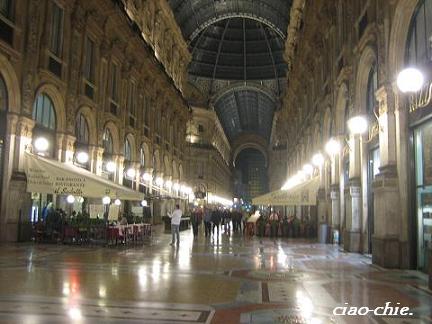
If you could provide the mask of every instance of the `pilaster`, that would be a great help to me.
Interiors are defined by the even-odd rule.
[[[355,178],[350,180],[349,184],[345,191],[346,197],[345,196],[346,223],[346,227],[344,233],[344,249],[350,252],[361,252],[361,187],[360,178]]]

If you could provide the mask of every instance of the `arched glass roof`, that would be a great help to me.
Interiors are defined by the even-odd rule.
[[[285,77],[286,71],[286,64],[283,59],[284,45],[284,40],[272,29],[263,23],[256,20],[245,18],[228,18],[217,22],[207,27],[194,39],[190,45],[193,58],[189,68],[189,73],[194,76],[204,77],[213,79],[224,80],[264,80]]]
[[[243,133],[252,133],[257,134],[268,140],[271,132],[273,116],[276,106],[274,101],[264,93],[252,90],[233,89],[220,98],[215,104],[215,110],[228,138],[231,142],[235,140],[237,136]]]
[[[188,70],[191,82],[199,89],[203,89],[208,102],[214,102],[215,109],[227,136],[232,141],[243,132],[253,133],[261,136],[268,141],[270,137],[273,117],[281,92],[281,87],[286,77],[287,66],[283,57],[292,0],[168,0],[180,28],[192,54],[192,60]],[[274,83],[277,87],[273,98],[263,92],[244,87],[238,87],[239,82],[246,84],[250,82],[257,82],[263,85]],[[233,84],[232,90],[225,90],[223,95],[216,93],[228,84]]]

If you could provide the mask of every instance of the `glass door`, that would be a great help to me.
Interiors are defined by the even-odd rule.
[[[414,133],[415,157],[416,200],[417,220],[417,267],[425,272],[428,268],[428,257],[429,253],[432,248],[432,122],[429,122],[415,129]]]

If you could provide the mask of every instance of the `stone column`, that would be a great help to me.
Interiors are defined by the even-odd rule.
[[[385,85],[376,91],[376,96],[379,103],[379,120],[380,164],[379,173],[374,180],[373,184],[374,198],[374,233],[372,239],[372,262],[387,268],[399,268],[401,264],[400,260],[401,258],[400,225],[401,221],[400,208],[400,201],[397,170],[396,163],[396,141],[395,104],[395,98],[393,90],[390,85]]]
[[[8,216],[11,214],[9,208],[9,197],[11,177],[13,172],[15,145],[17,138],[17,133],[18,119],[19,121],[18,115],[8,113],[7,118],[3,155],[3,161],[4,163],[3,168],[3,177],[0,181],[2,181],[2,190],[0,200],[0,241],[14,240],[8,236],[10,236],[10,232],[8,229]]]
[[[61,162],[63,157],[64,148],[63,147],[63,143],[65,135],[64,133],[56,133],[55,138],[55,144],[53,143],[55,146],[54,154],[53,158],[58,161]]]
[[[27,147],[31,147],[32,141],[32,136],[33,128],[35,124],[34,120],[23,116],[20,116],[18,120],[16,131],[15,143],[14,160],[14,169],[18,171],[24,171],[24,153]]]
[[[149,188],[149,192],[151,195],[153,188],[153,177],[152,179],[153,172],[153,168],[146,168],[144,171],[144,173],[146,173],[150,175],[150,179],[145,181],[144,180],[145,185]]]
[[[341,170],[340,166],[341,162],[340,153],[331,156],[329,162],[327,162],[330,169],[330,177],[329,181],[330,187],[331,213],[329,217],[330,226],[332,235],[335,230],[340,230],[340,217],[341,219],[340,210],[340,193],[339,195],[340,170]]]
[[[102,175],[103,167],[103,154],[104,150],[103,147],[95,146],[89,146],[89,156],[90,158],[89,163],[90,171],[100,176]]]
[[[62,152],[61,161],[69,164],[73,164],[75,151],[74,146],[76,139],[74,136],[68,135],[65,134],[63,138],[63,146]]]
[[[135,169],[135,178],[133,180],[133,189],[137,191],[139,191],[140,177],[141,179],[140,168],[140,163],[138,162],[134,162],[136,163],[132,163],[131,166],[132,167]]]
[[[113,155],[113,160],[116,164],[117,168],[115,174],[115,182],[121,185],[123,184],[124,163],[124,156],[122,155]]]
[[[340,189],[338,184],[333,184],[330,189],[331,209],[331,226],[332,230],[336,230],[340,231]]]
[[[350,135],[349,146],[349,156],[350,160],[349,173],[349,184],[346,184],[344,190],[345,195],[346,227],[344,233],[344,249],[351,252],[361,252],[361,213],[362,209],[361,198],[361,140],[358,135]]]

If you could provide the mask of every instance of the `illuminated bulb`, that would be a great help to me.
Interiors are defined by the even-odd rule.
[[[82,164],[84,164],[88,162],[89,158],[89,156],[87,152],[80,151],[82,152],[78,152],[76,156],[78,162]]]
[[[327,143],[325,147],[326,152],[330,155],[335,155],[340,152],[341,146],[340,148],[340,144],[336,139],[332,138]]]
[[[400,91],[404,93],[414,93],[419,91],[422,87],[424,82],[424,78],[422,72],[415,68],[406,68],[400,72],[397,78],[397,85]]]
[[[358,135],[364,134],[368,129],[368,123],[366,118],[362,116],[357,116],[350,118],[347,123],[351,134]]]
[[[145,172],[142,177],[144,181],[150,181],[152,177],[151,176],[149,173]]]
[[[164,182],[162,178],[160,177],[159,176],[156,180],[156,186],[157,184],[160,188],[162,186]]]
[[[148,204],[146,200],[142,200],[141,202],[141,206],[143,207],[147,207]]]
[[[72,195],[68,195],[66,199],[69,204],[73,204],[75,201],[75,197]]]
[[[126,172],[126,176],[130,178],[134,178],[136,174],[136,172],[134,168],[129,168]]]
[[[37,151],[42,152],[43,152],[47,151],[49,147],[49,144],[48,140],[44,137],[39,137],[34,141],[34,145]]]
[[[105,196],[102,198],[102,202],[105,206],[106,205],[110,204],[111,200],[111,198],[107,196]]]
[[[115,199],[114,204],[118,206],[122,205],[121,204],[121,200],[119,199]]]
[[[112,161],[110,161],[106,163],[106,170],[111,173],[115,172],[116,170],[116,164]]]
[[[312,159],[312,163],[316,166],[319,167],[323,165],[324,163],[324,158],[322,154],[320,153],[318,153],[314,155]]]
[[[174,183],[173,187],[174,189],[174,190],[178,191],[180,189],[180,185],[178,183]]]
[[[309,175],[313,173],[313,166],[309,164],[305,164],[303,167],[303,171],[307,174]]]

